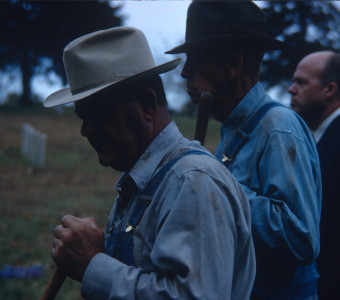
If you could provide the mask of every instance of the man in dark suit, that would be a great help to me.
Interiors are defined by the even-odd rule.
[[[340,206],[340,194],[339,190],[340,180],[340,64],[340,54],[329,51],[322,51],[313,53],[303,58],[298,65],[293,76],[293,82],[288,90],[291,95],[291,107],[296,112],[304,119],[311,129],[316,142],[320,160],[323,185],[323,197],[320,228],[320,253],[317,263],[318,270],[320,275],[319,284],[319,299],[340,299],[340,218],[339,214]]]

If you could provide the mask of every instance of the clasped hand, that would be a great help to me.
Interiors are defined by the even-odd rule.
[[[99,227],[94,218],[77,218],[70,215],[66,215],[61,219],[61,224],[56,227],[54,231],[54,235],[55,237],[52,244],[51,256],[57,265],[67,275],[73,279],[81,282],[87,267],[93,257],[97,254],[104,251],[104,233]]]

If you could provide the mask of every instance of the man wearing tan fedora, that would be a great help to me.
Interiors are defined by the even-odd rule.
[[[178,59],[156,66],[144,35],[138,29],[130,27],[118,27],[93,33],[79,38],[67,45],[64,51],[64,64],[70,87],[56,92],[43,102],[48,107],[74,102],[76,115],[82,120],[81,133],[96,151],[100,164],[123,172],[116,185],[118,195],[108,219],[105,234],[98,226],[93,218],[78,218],[74,216],[63,216],[61,225],[56,226],[51,254],[58,267],[71,278],[82,282],[81,292],[84,299],[221,299],[248,299],[255,275],[255,256],[252,242],[249,204],[241,186],[228,170],[197,142],[184,138],[169,117],[166,98],[159,74],[169,71],[178,65]]]
[[[211,93],[213,97],[211,115],[221,123],[221,139],[215,154],[239,181],[247,195],[250,204],[252,220],[252,231],[256,255],[257,272],[251,299],[273,299],[277,300],[298,299],[317,299],[317,283],[318,275],[315,264],[319,251],[319,224],[321,204],[321,180],[318,156],[314,141],[304,121],[292,111],[270,98],[259,81],[260,66],[265,51],[283,48],[283,43],[267,36],[266,29],[267,23],[265,14],[253,1],[193,1],[188,7],[185,43],[167,52],[172,54],[179,53],[186,53],[187,59],[181,74],[187,81],[187,90],[193,102],[198,104],[202,93]]]

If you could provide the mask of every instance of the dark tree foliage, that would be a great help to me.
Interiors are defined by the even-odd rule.
[[[323,50],[329,50],[340,51],[340,35],[339,31],[340,25],[340,13],[338,7],[334,5],[334,1],[268,1],[263,9],[267,15],[269,24],[268,29],[268,34],[285,42],[286,46],[285,50],[268,52],[265,57],[262,70],[261,79],[268,88],[277,85],[282,85],[286,87],[289,83],[296,67],[299,61],[306,55],[313,52]]]
[[[26,105],[31,103],[32,99],[30,84],[32,77],[39,73],[47,74],[52,70],[63,79],[66,84],[66,75],[63,68],[62,55],[63,49],[69,42],[78,37],[91,32],[121,25],[121,18],[116,16],[119,6],[111,7],[108,2],[86,1],[9,1],[7,2],[0,2],[0,24],[1,32],[0,55],[0,68],[5,71],[11,66],[19,65],[22,72],[22,80],[23,92],[21,104]],[[51,60],[51,64],[47,65],[42,64],[43,58],[47,58]]]

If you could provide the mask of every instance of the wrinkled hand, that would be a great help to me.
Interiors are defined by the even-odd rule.
[[[97,224],[94,218],[78,218],[68,215],[61,219],[62,224],[57,226],[54,231],[54,239],[52,245],[51,255],[56,264],[70,277],[73,279],[81,282],[83,278],[86,269],[90,261],[97,253],[104,252],[104,234]]]

